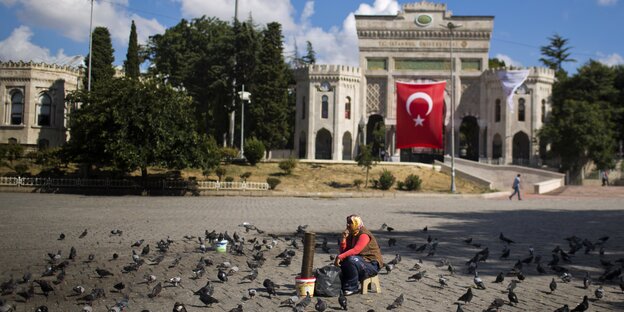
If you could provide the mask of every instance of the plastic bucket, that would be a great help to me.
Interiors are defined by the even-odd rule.
[[[217,242],[215,246],[216,251],[220,253],[225,253],[227,250],[227,240],[224,240]]]
[[[295,279],[295,287],[297,292],[297,296],[304,297],[309,293],[312,298],[313,298],[316,279],[315,277],[307,278],[302,278],[298,276]]]

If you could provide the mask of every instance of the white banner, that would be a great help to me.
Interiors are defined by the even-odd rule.
[[[501,70],[497,71],[497,75],[501,83],[508,107],[510,113],[513,113],[514,109],[513,100],[513,94],[517,89],[526,79],[529,73],[529,70]]]

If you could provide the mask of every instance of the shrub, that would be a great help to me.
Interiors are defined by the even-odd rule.
[[[14,166],[14,170],[18,176],[23,176],[28,172],[29,168],[29,167],[27,164],[23,163],[19,163]]]
[[[230,176],[226,176],[228,177],[225,177],[225,182],[233,182],[234,180],[234,178]]]
[[[215,173],[218,177],[219,181],[222,181],[223,177],[226,175],[227,169],[224,167],[218,167],[215,169]]]
[[[275,189],[281,182],[281,180],[277,178],[272,177],[268,177],[267,180],[266,180],[269,185],[269,187],[271,190],[275,190]]]
[[[219,151],[219,155],[221,159],[222,160],[228,163],[232,162],[232,160],[237,158],[240,154],[239,150],[233,147],[221,147]]]
[[[405,179],[402,186],[398,187],[401,188],[405,187],[404,188],[409,191],[418,190],[421,188],[422,180],[418,177],[420,176],[413,174],[409,174]]]
[[[240,177],[242,181],[246,182],[247,180],[252,174],[251,172],[246,172],[242,174],[241,173]]]
[[[290,175],[292,172],[295,167],[296,169],[297,163],[298,165],[298,160],[294,158],[290,157],[290,158],[280,161],[278,167],[286,173],[286,175]]]
[[[244,147],[244,151],[245,149],[244,155],[250,165],[255,166],[264,156],[265,151],[265,147],[263,143],[259,140],[255,138],[251,138],[246,141]]]
[[[360,189],[361,185],[362,183],[363,185],[364,181],[360,179],[354,179],[353,184],[358,190]]]
[[[403,189],[405,185],[403,181],[397,181],[397,189],[401,190]]]
[[[391,188],[394,183],[395,183],[396,179],[389,170],[384,169],[379,178],[378,183],[378,187],[383,190],[387,190]]]

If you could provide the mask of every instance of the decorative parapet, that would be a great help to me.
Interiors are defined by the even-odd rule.
[[[358,38],[365,38],[376,39],[380,38],[387,39],[410,39],[415,38],[438,39],[450,39],[450,32],[447,30],[359,30],[357,32]],[[491,31],[453,31],[453,38],[458,40],[465,39],[478,39],[489,40],[491,36]]]
[[[313,65],[308,65],[299,67],[294,70],[297,80],[303,80],[307,79],[314,80],[336,80],[359,81],[361,76],[361,71],[359,67],[343,65],[325,65],[315,64]]]
[[[527,82],[531,83],[535,82],[550,83],[550,84],[554,83],[555,75],[555,71],[549,68],[542,67],[510,68],[501,68],[489,69],[483,72],[484,77],[486,81],[490,81],[494,80],[498,81],[498,76],[497,78],[496,72],[500,70],[514,70],[527,69],[529,70],[529,74],[527,78]]]
[[[25,69],[51,69],[55,70],[66,71],[76,74],[80,74],[82,70],[79,68],[66,65],[49,64],[41,62],[39,63],[31,61],[27,62],[21,61],[13,62],[15,61],[10,61],[6,62],[0,62],[0,68]]]
[[[403,7],[404,12],[415,12],[430,11],[428,12],[435,11],[440,11],[444,12],[448,9],[447,8],[446,4],[429,2],[425,1],[419,1],[421,2],[410,3],[404,4]]]

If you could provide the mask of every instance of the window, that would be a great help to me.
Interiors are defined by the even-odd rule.
[[[398,70],[451,70],[450,61],[447,59],[395,59],[395,69]]]
[[[501,103],[500,99],[496,99],[495,104],[495,122],[500,122],[501,118]]]
[[[24,99],[23,92],[17,91],[12,94],[11,99],[11,110],[10,125],[19,125],[23,123],[23,117]]]
[[[324,95],[322,97],[322,110],[321,114],[323,119],[327,119],[328,117],[328,96]]]
[[[545,122],[546,118],[546,101],[543,99],[542,98],[541,105],[541,121],[544,122]]]
[[[306,98],[304,95],[302,99],[302,104],[301,119],[305,119],[306,115]]]
[[[481,60],[477,59],[474,60],[470,59],[461,59],[462,70],[465,71],[481,71]]]
[[[367,59],[367,69],[370,70],[386,70],[387,68],[387,66],[386,59]]]
[[[38,108],[37,113],[37,125],[42,126],[50,126],[51,124],[50,120],[51,107],[52,102],[50,96],[46,93],[42,93],[39,98]]]
[[[345,108],[345,119],[351,119],[351,99],[350,97],[346,97]]]
[[[525,100],[522,98],[519,99],[518,110],[518,121],[524,122],[525,120]]]

